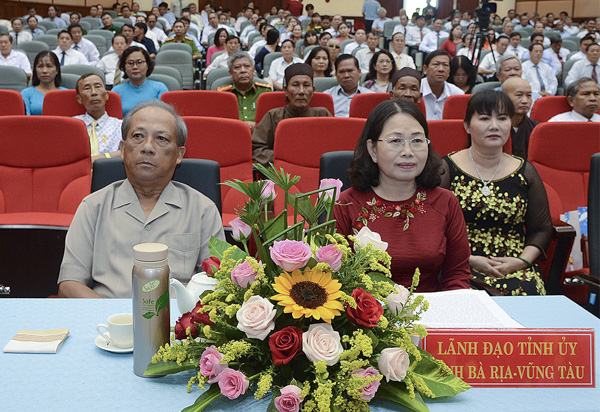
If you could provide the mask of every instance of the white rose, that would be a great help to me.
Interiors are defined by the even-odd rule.
[[[310,325],[308,331],[302,334],[303,351],[311,362],[325,361],[328,366],[332,366],[338,362],[340,355],[343,351],[339,333],[333,329],[330,324],[323,323],[319,324],[314,324]]]
[[[390,310],[395,314],[399,314],[402,310],[408,299],[409,293],[408,289],[401,285],[397,284],[395,286],[396,292],[390,294],[387,298],[387,305]]]
[[[387,348],[382,351],[378,363],[379,370],[385,377],[388,382],[391,380],[401,382],[405,377],[410,364],[409,355],[403,348]]]
[[[382,241],[381,236],[377,233],[372,231],[364,225],[355,237],[357,241],[354,245],[356,251],[361,247],[365,246],[369,243],[371,243],[375,249],[386,251],[388,247],[388,243]]]
[[[269,300],[258,296],[252,296],[249,300],[244,303],[238,311],[236,315],[238,322],[238,329],[246,333],[247,337],[262,340],[264,340],[267,336],[275,327],[274,320],[276,313],[274,306]]]

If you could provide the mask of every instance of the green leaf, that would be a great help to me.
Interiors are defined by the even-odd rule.
[[[266,223],[261,235],[263,235],[263,239],[266,240],[271,239],[285,230],[286,226],[285,225],[285,215],[282,211],[281,213],[272,219],[271,219]]]
[[[274,388],[272,394],[272,398],[270,403],[267,409],[267,412],[278,412],[277,408],[275,406],[274,402],[275,398],[281,395],[281,392],[279,388]]]
[[[416,375],[420,377],[434,394],[437,397],[453,396],[472,388],[465,381],[452,374],[445,375],[434,357],[427,352],[419,349],[422,357],[421,361],[411,363],[409,369]]]
[[[156,308],[156,316],[157,314],[157,317],[161,310],[165,308],[169,302],[169,290],[170,289],[166,288],[164,293],[158,298],[155,306]]]
[[[149,364],[144,373],[144,375],[166,375],[173,374],[188,370],[196,369],[197,365],[193,363],[189,362],[184,363],[180,365],[175,361],[166,361],[162,362],[153,363]]]
[[[221,396],[221,393],[218,384],[212,384],[210,388],[201,394],[196,400],[194,404],[190,406],[183,409],[182,412],[199,412],[203,410],[207,407],[209,403]]]
[[[295,194],[289,193],[289,200],[290,204],[295,205],[295,211],[307,220],[310,225],[317,222],[319,216],[315,207],[312,203],[309,197],[302,194]],[[297,205],[295,204],[295,200],[297,200]]]
[[[155,314],[152,312],[148,312],[142,315],[145,319],[151,319]]]
[[[232,247],[228,242],[220,240],[213,236],[212,236],[209,242],[209,251],[211,255],[219,259],[219,260],[223,260],[223,253],[228,249]],[[247,254],[236,246],[236,250],[232,253],[231,258],[233,260],[244,260]]]
[[[369,272],[368,275],[374,282],[381,282],[381,281],[389,283],[392,285],[396,284],[392,279],[383,274],[379,272]]]
[[[411,411],[422,412],[428,412],[429,410],[419,393],[415,391],[415,400],[411,399],[406,385],[398,382],[385,382],[382,380],[381,384],[377,391],[376,397],[380,399],[385,399],[387,400],[403,406]]]

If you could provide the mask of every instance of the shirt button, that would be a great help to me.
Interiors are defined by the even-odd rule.
[[[145,228],[146,231],[150,231],[152,227],[150,226],[152,225],[146,225]]]

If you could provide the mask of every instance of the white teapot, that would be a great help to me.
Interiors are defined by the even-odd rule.
[[[182,314],[191,311],[199,300],[199,296],[206,290],[214,290],[219,281],[213,277],[209,277],[205,272],[200,272],[200,273],[193,275],[187,286],[184,286],[178,279],[170,279],[170,284],[176,293],[178,308]]]

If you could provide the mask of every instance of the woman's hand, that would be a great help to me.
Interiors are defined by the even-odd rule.
[[[469,263],[472,269],[484,275],[490,276],[498,278],[503,278],[504,274],[496,268],[502,263],[486,257],[482,256],[476,256],[472,255],[469,259]]]
[[[497,257],[491,256],[490,259],[496,263],[495,269],[504,275],[506,275],[517,271],[526,269],[528,266],[525,262],[515,257]]]

